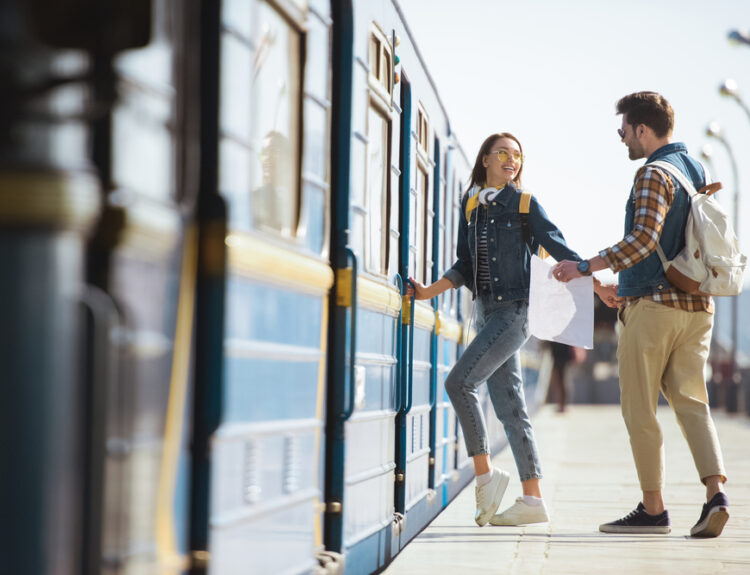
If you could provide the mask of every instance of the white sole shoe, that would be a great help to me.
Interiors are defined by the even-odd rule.
[[[510,476],[507,472],[493,468],[490,482],[480,487],[476,486],[476,506],[475,521],[480,526],[486,525],[490,519],[495,513],[499,507],[509,482]]]
[[[549,517],[543,501],[540,505],[534,506],[525,503],[522,497],[518,497],[513,505],[501,513],[493,516],[490,520],[490,524],[497,526],[516,526],[537,523],[541,523],[549,521]]]
[[[690,532],[691,536],[708,538],[717,537],[722,533],[723,529],[729,518],[728,506],[716,506],[710,510],[704,520],[695,525]]]

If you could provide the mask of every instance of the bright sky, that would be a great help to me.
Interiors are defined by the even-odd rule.
[[[727,34],[730,29],[750,30],[750,0],[514,0],[398,0],[443,100],[460,141],[471,163],[486,135],[501,131],[511,131],[521,140],[527,160],[524,171],[524,186],[538,197],[551,219],[561,228],[570,246],[586,258],[622,238],[625,202],[636,170],[643,160],[631,162],[616,132],[622,119],[615,115],[615,103],[621,96],[639,90],[655,90],[666,96],[676,112],[674,140],[686,142],[689,151],[698,157],[707,142],[713,147],[712,174],[726,186],[718,195],[723,206],[732,214],[735,184],[727,151],[720,142],[704,135],[709,122],[718,121],[737,159],[741,196],[739,236],[742,252],[750,254],[750,120],[735,100],[719,95],[718,86],[727,78],[734,78],[744,101],[750,106],[750,46],[729,44]]]

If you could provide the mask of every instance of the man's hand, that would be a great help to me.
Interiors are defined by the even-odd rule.
[[[621,303],[622,299],[617,296],[617,291],[618,287],[617,284],[611,284],[607,285],[601,284],[597,286],[595,281],[595,285],[594,289],[597,294],[605,305],[612,308],[616,308]]]
[[[617,284],[604,285],[594,277],[594,290],[606,306],[616,308],[621,302],[621,298],[617,298]],[[554,277],[562,282],[567,282],[571,280],[582,276],[577,268],[578,262],[567,260],[563,260],[554,266],[552,272]]]
[[[577,268],[578,262],[567,260],[563,260],[555,265],[552,272],[554,277],[559,281],[567,283],[569,281],[576,278],[582,277]]]

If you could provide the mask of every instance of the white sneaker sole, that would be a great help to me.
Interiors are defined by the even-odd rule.
[[[716,537],[720,535],[729,517],[728,507],[724,506],[718,506],[711,509],[705,519],[701,522],[693,527],[690,532],[691,536],[706,538]]]
[[[490,524],[496,526],[518,526],[541,523],[549,522],[549,517],[547,513],[538,513],[536,514],[512,515],[504,516],[501,514],[493,516],[490,520]]]
[[[671,527],[667,526],[625,526],[602,524],[599,528],[599,532],[610,533],[643,534],[667,534],[671,532]]]
[[[486,525],[496,512],[500,505],[505,492],[509,483],[510,475],[504,471],[498,470],[501,475],[500,480],[497,485],[492,497],[492,505],[481,514],[478,508],[475,517],[475,521],[479,527]]]

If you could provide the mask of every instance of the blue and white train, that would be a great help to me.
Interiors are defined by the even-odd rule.
[[[442,382],[470,337],[471,295],[466,289],[449,291],[431,302],[415,302],[404,295],[406,277],[433,282],[453,263],[461,196],[471,168],[397,0],[136,0],[116,5],[96,0],[8,0],[0,9],[5,97],[0,134],[0,363],[4,377],[0,440],[1,565],[13,574],[298,573],[372,573],[381,569],[473,479],[473,469]],[[526,398],[533,410],[544,398],[550,362],[532,342],[524,351]],[[485,393],[483,398],[495,453],[506,441]]]

